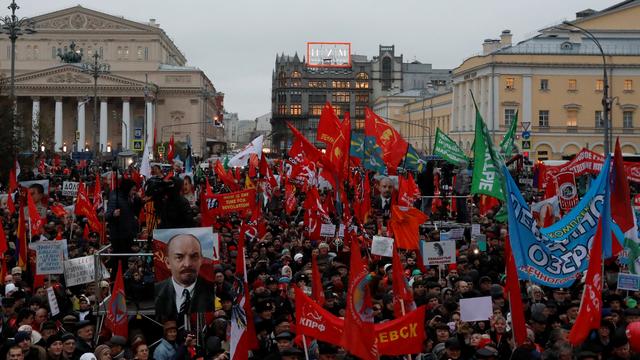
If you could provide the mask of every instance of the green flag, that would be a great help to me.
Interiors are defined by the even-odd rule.
[[[458,145],[458,144],[438,128],[437,128],[434,147],[433,154],[439,156],[446,161],[454,165],[460,165],[463,163],[468,163],[469,161],[468,157],[464,153],[462,149]]]
[[[227,170],[229,168],[228,163],[229,163],[229,159],[228,156],[225,156],[223,164],[224,169]]]
[[[476,106],[476,115],[474,145],[473,147],[474,153],[474,162],[471,191],[472,194],[484,194],[495,198],[502,201],[505,200],[503,189],[503,179],[500,172],[500,165],[503,161],[498,152],[494,148],[491,136]]]
[[[518,112],[516,111],[514,118],[512,121],[508,130],[500,144],[500,148],[503,155],[505,159],[509,159],[511,157],[514,145],[518,119]]]

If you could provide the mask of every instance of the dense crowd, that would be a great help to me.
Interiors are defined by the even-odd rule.
[[[151,229],[196,227],[202,222],[199,199],[206,183],[211,185],[214,193],[230,191],[207,167],[185,175],[181,163],[175,162],[170,176],[158,166],[151,168],[156,188],[145,187],[136,168],[117,169],[117,184],[113,184],[111,166],[49,167],[43,175],[23,166],[18,181],[49,180],[48,191],[38,183],[27,186],[41,216],[46,217],[43,235],[32,238],[30,242],[67,238],[69,259],[93,254],[108,245],[106,253],[121,253],[127,256],[101,257],[111,275],[108,279],[67,287],[63,275],[36,277],[33,265],[18,266],[17,241],[19,205],[25,193],[10,194],[18,210],[11,214],[4,196],[1,215],[9,250],[5,252],[0,331],[1,354],[8,359],[228,359],[230,323],[234,304],[234,276],[241,226],[250,219],[235,213],[218,217],[213,225],[221,240],[220,263],[214,266],[215,310],[207,315],[203,332],[185,331],[175,319],[162,319],[153,312],[154,265]],[[511,308],[505,293],[505,242],[509,238],[506,225],[496,220],[497,207],[480,214],[477,197],[458,198],[454,208],[446,197],[418,199],[416,206],[429,214],[431,219],[420,228],[421,240],[439,241],[441,230],[464,226],[464,239],[457,242],[457,263],[442,267],[422,265],[422,255],[416,251],[399,251],[406,281],[411,288],[416,306],[426,306],[425,333],[421,352],[409,355],[414,359],[428,360],[451,359],[640,359],[640,353],[633,351],[625,333],[627,324],[640,320],[639,292],[618,291],[616,281],[621,265],[614,261],[605,263],[604,302],[601,326],[577,349],[568,344],[567,335],[579,312],[582,285],[579,280],[570,288],[544,288],[520,279],[527,328],[526,343],[516,347],[511,331]],[[295,331],[295,286],[311,294],[312,258],[316,258],[323,285],[326,311],[342,318],[345,312],[351,246],[338,238],[311,239],[303,222],[305,191],[297,191],[297,208],[289,215],[285,210],[284,184],[280,184],[262,210],[263,230],[246,241],[246,268],[258,347],[250,352],[250,359],[352,359],[337,345],[300,338]],[[376,324],[395,319],[392,290],[391,259],[369,253],[372,235],[387,234],[386,222],[397,191],[390,178],[371,175],[372,217],[359,227],[358,237],[373,278],[370,287]],[[100,180],[106,205],[98,209],[99,218],[107,226],[104,233],[90,231],[86,217],[72,215],[73,198],[61,194],[64,180],[83,181],[90,189]],[[102,322],[119,260],[122,265],[130,315],[128,337],[112,335]],[[434,187],[434,174],[419,174],[416,178],[423,196],[432,196],[438,188],[441,195],[468,195],[463,186],[452,183],[452,174],[443,171]],[[489,321],[466,322],[461,320],[460,299],[491,296],[494,314]],[[340,209],[351,209],[334,204],[335,193],[324,188],[319,196],[335,224],[341,221]],[[478,224],[487,241],[482,249],[471,238],[471,224]],[[59,310],[53,314],[47,289],[52,288]],[[242,187],[254,181],[243,171],[237,182]],[[282,167],[275,161],[272,171],[283,180]],[[51,210],[59,204],[67,209],[63,215]]]

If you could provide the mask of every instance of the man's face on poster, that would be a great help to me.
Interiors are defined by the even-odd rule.
[[[196,281],[202,262],[201,246],[199,241],[195,236],[188,234],[182,234],[174,237],[170,240],[168,245],[166,263],[171,272],[173,280],[185,287],[192,285]]]
[[[382,197],[386,198],[390,198],[392,194],[394,186],[390,178],[384,178],[380,180],[379,187],[380,193]]]

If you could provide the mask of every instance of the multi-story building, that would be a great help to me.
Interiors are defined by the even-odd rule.
[[[186,65],[187,59],[155,20],[142,23],[77,6],[33,17],[36,34],[19,36],[16,45],[16,74],[15,81],[18,109],[26,136],[31,137],[32,149],[37,150],[42,143],[50,151],[62,152],[89,149],[106,153],[120,149],[141,149],[146,134],[157,130],[157,142],[166,141],[172,133],[177,141],[185,141],[189,135],[195,155],[205,155],[224,151],[223,129],[215,123],[222,120],[224,94],[217,92],[212,82],[202,70]],[[4,35],[0,40],[0,96],[8,96],[10,88],[11,44]],[[94,78],[84,70],[83,63],[93,62],[95,53],[99,56],[98,62],[109,64],[109,71],[97,76],[97,112],[93,110]]]
[[[271,139],[272,133],[271,118],[272,116],[270,112],[260,116],[255,119],[255,131],[254,138],[260,135],[264,135],[263,142],[263,149],[271,149]]]
[[[539,35],[512,45],[511,34],[508,30],[503,31],[499,40],[487,39],[483,45],[483,54],[469,58],[453,71],[453,101],[450,134],[465,150],[469,150],[473,141],[475,115],[472,92],[482,115],[494,136],[494,141],[499,142],[518,112],[519,132],[525,127],[530,131],[530,138],[519,142],[524,151],[531,151],[530,158],[539,160],[569,157],[584,147],[603,153],[603,57],[596,43],[584,34],[565,24],[558,24],[539,31]],[[638,127],[638,106],[640,99],[640,0],[625,1],[601,11],[587,10],[578,12],[572,23],[591,32],[598,41],[604,53],[609,73],[610,95],[612,101],[610,118],[613,138],[620,137],[623,152],[634,154],[640,153],[640,131]]]
[[[320,147],[324,147],[323,143],[316,143],[317,126],[323,105],[328,101],[332,104],[336,113],[342,118],[345,112],[349,111],[353,128],[357,130],[364,128],[364,115],[366,106],[372,107],[377,97],[386,96],[393,92],[424,89],[445,88],[450,82],[450,70],[433,70],[430,64],[422,64],[418,62],[404,63],[402,55],[396,57],[394,46],[380,46],[378,55],[370,60],[365,56],[352,54],[350,67],[308,67],[304,57],[280,55],[276,57],[275,68],[272,75],[272,150],[280,152],[290,147],[292,139],[286,125],[287,120],[298,128],[306,137]]]

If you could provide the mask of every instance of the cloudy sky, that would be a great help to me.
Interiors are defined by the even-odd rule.
[[[616,0],[457,0],[438,1],[426,0],[324,0],[320,1],[296,0],[186,0],[180,1],[158,0],[57,0],[53,1],[31,0],[18,0],[21,16],[32,16],[77,5],[142,22],[154,17],[187,57],[189,64],[203,69],[212,80],[218,91],[224,91],[226,111],[239,113],[240,119],[251,119],[270,111],[271,76],[276,53],[304,54],[306,41],[347,41],[352,43],[353,53],[372,56],[377,54],[379,44],[396,46],[396,51],[404,54],[405,61],[418,60],[425,63],[431,63],[437,68],[454,68],[465,58],[480,52],[484,38],[497,38],[502,30],[511,29],[516,42],[535,35],[536,29],[575,18],[575,12],[588,8],[599,10],[615,4]],[[6,14],[2,5],[0,15]],[[3,5],[10,0],[0,0]]]

